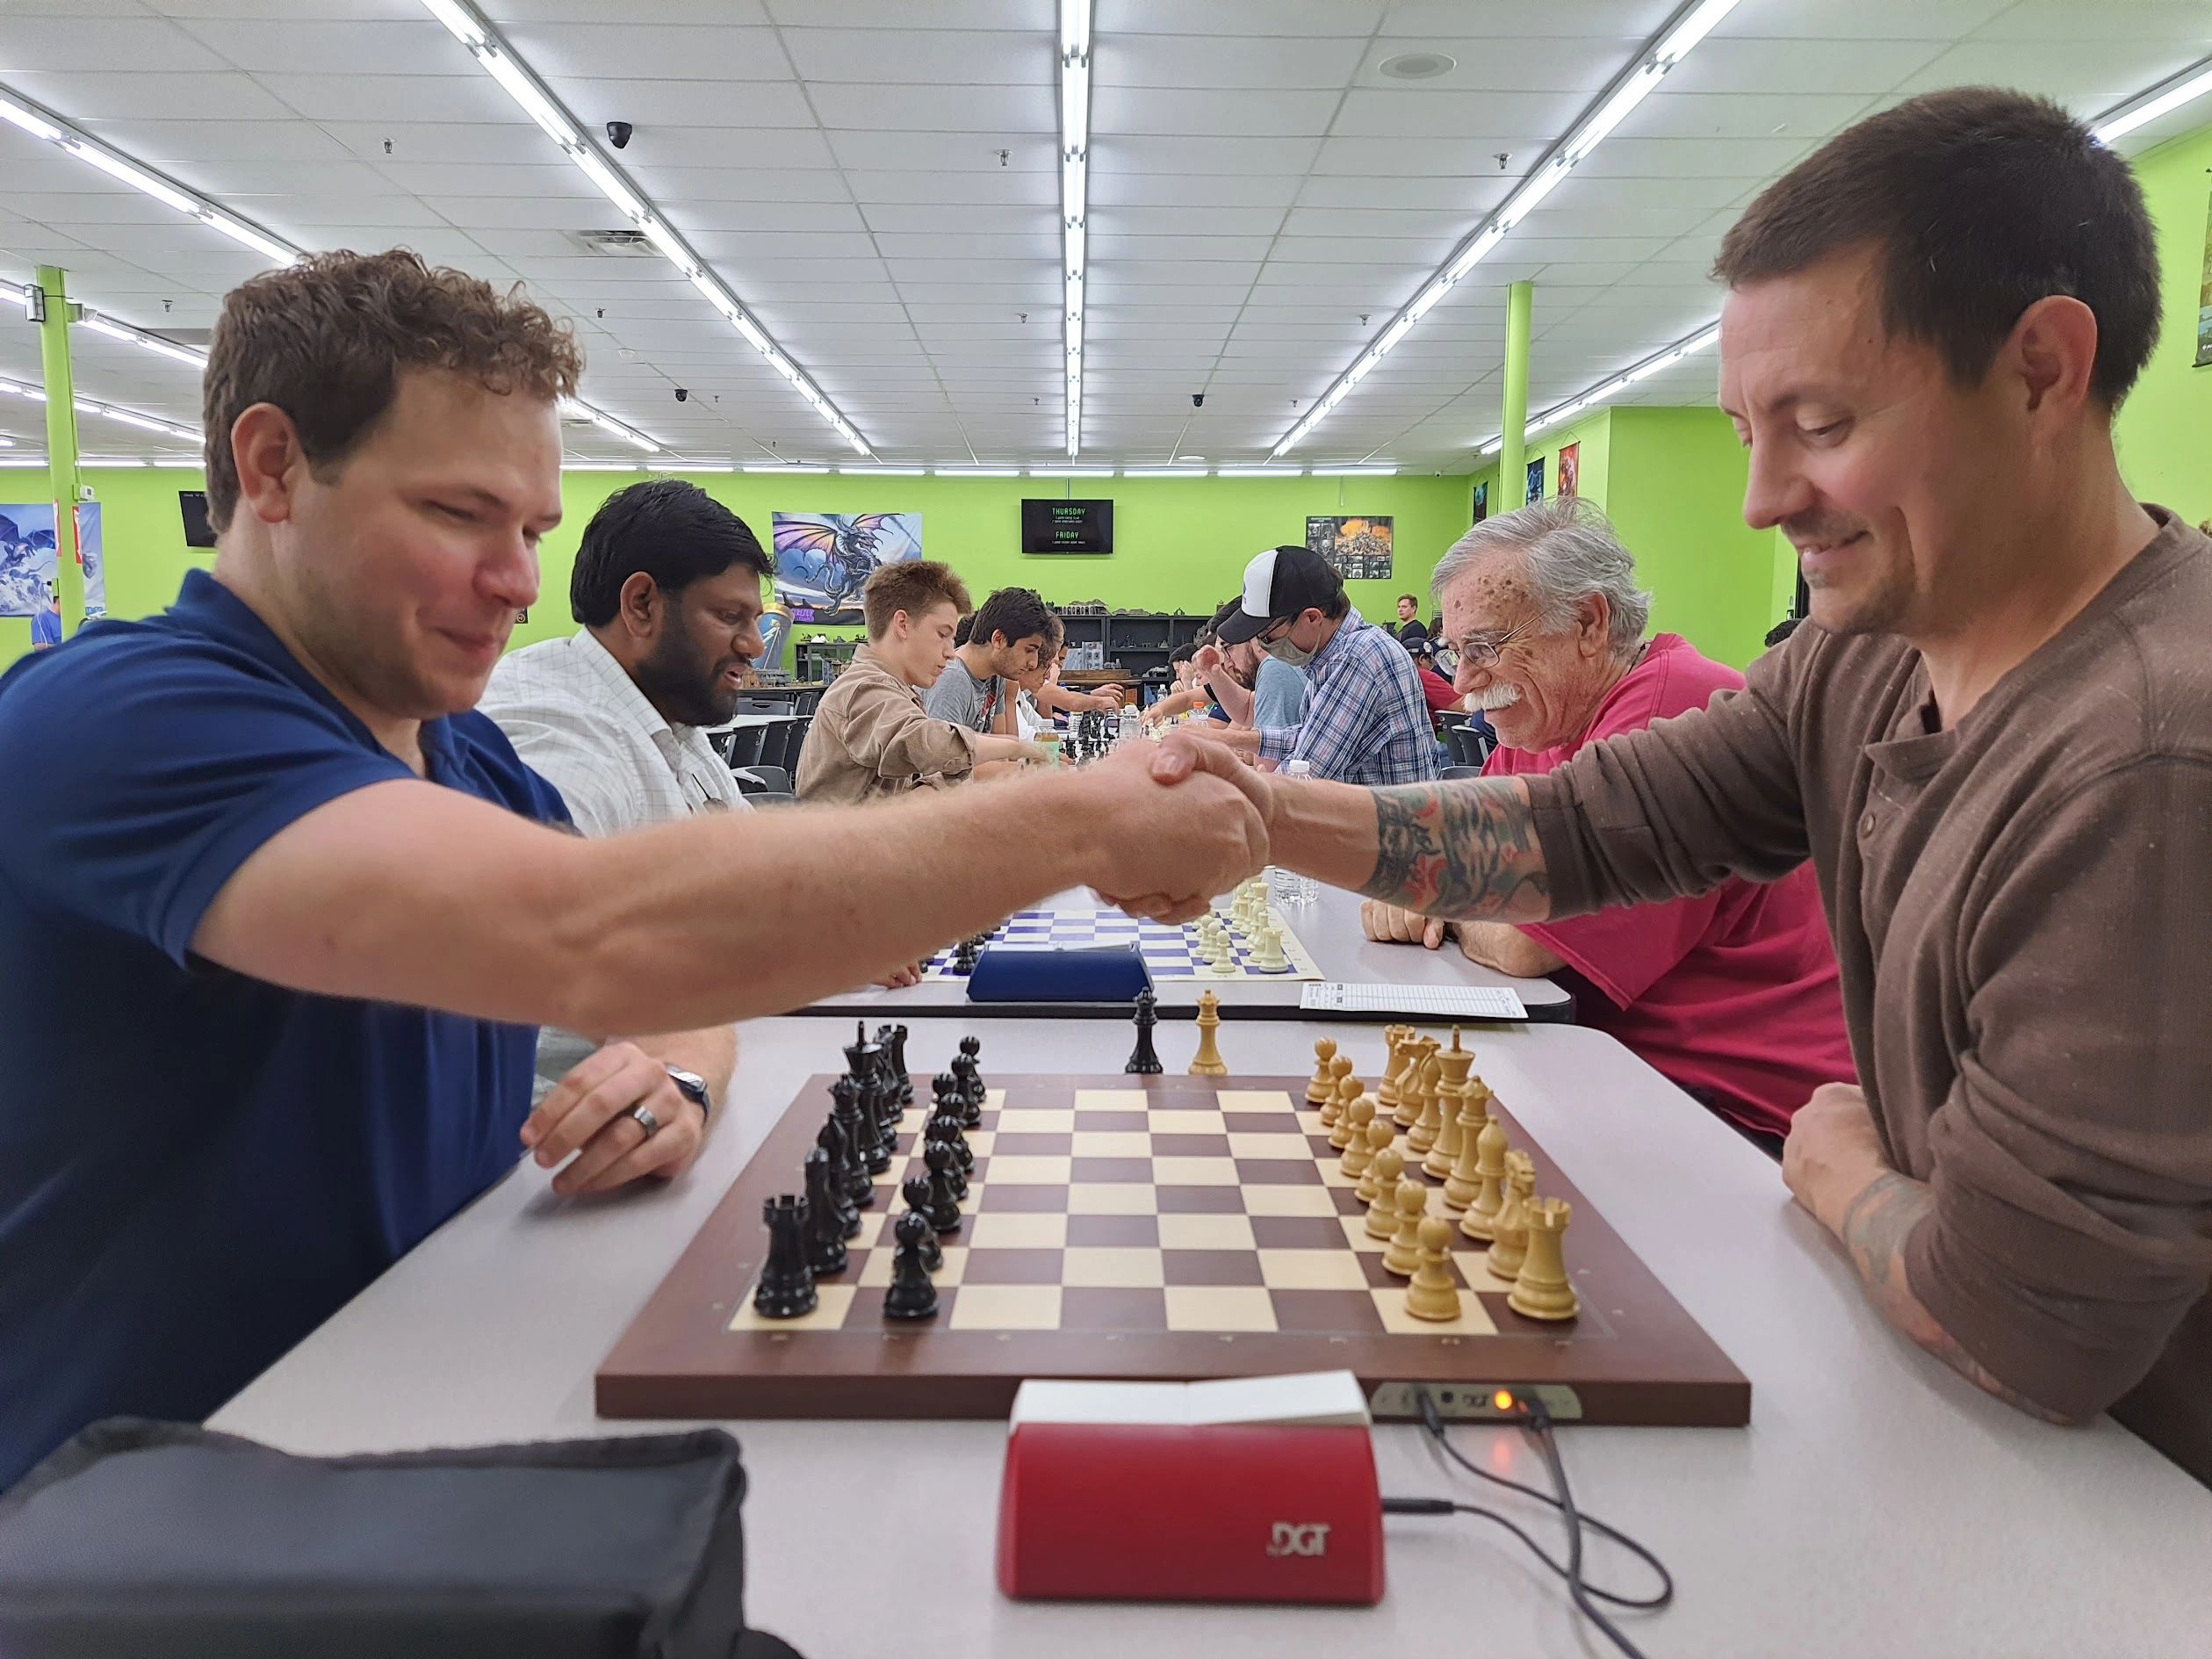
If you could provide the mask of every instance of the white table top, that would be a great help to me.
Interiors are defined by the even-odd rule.
[[[1567,1427],[1559,1437],[1579,1504],[1653,1546],[1677,1578],[1675,1606],[1625,1622],[1649,1654],[1711,1658],[2200,1655],[2212,1627],[2212,1496],[2113,1424],[2058,1430],[2013,1413],[1885,1328],[1818,1226],[1790,1203],[1776,1166],[1603,1035],[1578,1027],[1531,1025],[1479,1033],[1479,1070],[1508,1106],[1754,1383],[1753,1422],[1744,1430]],[[734,1425],[749,1470],[747,1616],[818,1659],[883,1653],[918,1632],[933,1653],[1083,1657],[1144,1650],[1212,1655],[1515,1654],[1577,1658],[1612,1651],[1575,1616],[1561,1588],[1499,1529],[1478,1521],[1394,1518],[1388,1524],[1389,1594],[1375,1610],[1014,1604],[994,1589],[992,1552],[1004,1425],[985,1423],[760,1422]],[[217,1414],[212,1425],[305,1453],[336,1453],[648,1431],[592,1416],[593,1372],[807,1075],[842,1066],[822,1021],[787,1018],[746,1025],[733,1102],[697,1168],[675,1185],[578,1204],[551,1200],[544,1172],[523,1167],[443,1229]],[[982,1028],[984,1072],[1119,1071],[1127,1036],[1117,1023],[1007,1021]],[[1229,1021],[1219,1039],[1233,1071],[1288,1075],[1333,1027]],[[1447,1481],[1412,1427],[1376,1432],[1385,1491],[1494,1502],[1479,1482]],[[1486,1466],[1543,1486],[1541,1462],[1509,1430],[1463,1427],[1458,1443]],[[925,1070],[976,1022],[916,1022],[909,1060]],[[1497,1504],[1556,1548],[1560,1533],[1531,1501],[1496,1493]],[[1590,1570],[1636,1594],[1644,1583],[1599,1544]],[[1350,1049],[1372,1080],[1382,1052],[1373,1033]],[[1170,1065],[1187,1063],[1187,1031],[1164,1034]]]
[[[1514,978],[1473,963],[1452,943],[1434,952],[1415,946],[1370,941],[1360,927],[1358,895],[1324,886],[1313,901],[1277,906],[1325,977],[1337,981],[1414,985],[1509,987],[1517,992],[1533,1020],[1569,1020],[1574,1014],[1574,998],[1551,980]],[[868,986],[822,999],[805,1013],[904,1019],[939,1014],[959,1019],[997,1021],[1040,1013],[1036,1006],[969,1004],[964,978],[944,978],[896,991]],[[1294,1017],[1306,983],[1296,979],[1159,979],[1154,983],[1161,1016],[1186,1019],[1195,1011],[1199,992],[1212,990],[1231,1018],[1238,1010],[1262,1018]],[[1094,896],[1077,889],[1056,896],[1037,908],[1062,912],[1087,912],[1101,908]],[[1068,1018],[1104,1013],[1126,1023],[1127,1006],[1074,1005],[1052,1011],[1051,1017]]]

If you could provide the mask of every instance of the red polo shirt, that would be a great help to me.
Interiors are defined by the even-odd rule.
[[[1614,910],[1523,928],[1603,993],[1609,1004],[1583,1011],[1586,1022],[1611,1034],[1669,1079],[1744,1124],[1780,1134],[1819,1083],[1856,1080],[1845,1033],[1838,970],[1810,863],[1772,884],[1760,886],[1734,877],[1699,898]],[[1587,744],[1705,705],[1716,693],[1742,689],[1742,675],[1702,656],[1678,635],[1662,634],[1653,638],[1641,661],[1609,692],[1586,731],[1574,743],[1535,753],[1499,747],[1484,764],[1485,775],[1543,775],[1563,764]]]

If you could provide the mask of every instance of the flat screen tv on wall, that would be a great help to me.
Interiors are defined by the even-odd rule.
[[[1028,554],[1109,554],[1113,550],[1113,501],[1106,500],[1025,499],[1021,504],[1022,552]]]
[[[185,545],[197,548],[213,548],[216,545],[216,537],[208,523],[205,492],[198,490],[183,490],[178,493]]]

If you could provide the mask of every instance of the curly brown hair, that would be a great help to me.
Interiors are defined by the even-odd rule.
[[[203,393],[208,520],[218,533],[226,528],[241,492],[229,436],[239,415],[264,402],[283,410],[298,429],[306,458],[319,475],[342,463],[393,404],[402,369],[433,368],[465,374],[497,394],[518,393],[548,400],[574,393],[583,361],[569,327],[521,295],[450,268],[432,268],[410,249],[367,255],[342,250],[308,256],[297,263],[256,277],[227,293],[212,339]]]
[[[938,561],[906,560],[881,565],[868,578],[861,595],[868,638],[877,641],[884,636],[896,615],[902,610],[916,619],[941,603],[950,602],[958,612],[965,613],[972,608],[969,590],[947,565]]]

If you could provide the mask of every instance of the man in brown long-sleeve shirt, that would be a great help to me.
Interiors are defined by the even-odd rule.
[[[1594,746],[1548,776],[1367,790],[1266,778],[1171,739],[1161,775],[1202,764],[1243,786],[1269,819],[1275,861],[1433,914],[1531,920],[1702,892],[1732,874],[1771,880],[1810,858],[1831,920],[1861,1087],[1823,1086],[1793,1120],[1783,1172],[1795,1196],[1838,1237],[1884,1317],[1972,1382],[2031,1413],[2071,1421],[2108,1409],[2203,1480],[2212,1467],[2212,542],[2164,509],[2136,503],[2117,471],[2110,421],[2156,341],[2159,284],[2151,225],[2129,167],[2057,107],[2014,93],[1964,88],[1914,99],[1843,133],[1762,195],[1724,242],[1721,400],[1752,453],[1746,519],[1789,535],[1812,595],[1811,622],[1708,708]]]
[[[933,561],[904,561],[879,567],[863,588],[862,608],[869,638],[822,699],[808,732],[794,790],[809,803],[854,803],[957,783],[969,776],[980,761],[1045,759],[1040,747],[1018,739],[976,732],[926,714],[920,689],[933,684],[951,657],[959,616],[969,607],[969,592],[947,566]]]

